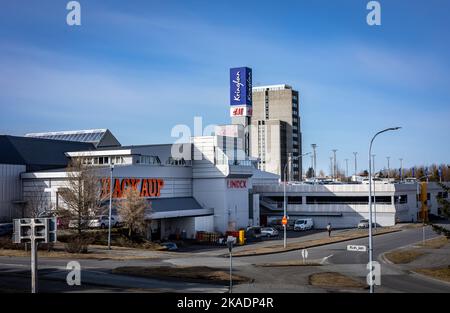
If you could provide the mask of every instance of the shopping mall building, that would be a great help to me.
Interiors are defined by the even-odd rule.
[[[150,208],[145,217],[154,236],[167,237],[171,234],[185,234],[190,238],[194,237],[196,231],[212,231],[223,232],[259,224],[259,198],[252,191],[254,183],[278,184],[278,176],[259,171],[248,158],[234,159],[239,153],[239,138],[227,135],[225,130],[233,128],[237,131],[238,126],[227,126],[209,136],[193,137],[190,143],[182,144],[122,146],[108,130],[74,131],[70,132],[29,134],[24,137],[0,136],[0,157],[1,193],[0,217],[4,222],[21,216],[27,205],[38,206],[41,213],[65,205],[58,194],[67,184],[69,177],[66,168],[71,158],[82,158],[86,164],[94,169],[104,192],[109,186],[112,165],[114,202],[121,201],[124,189],[130,187],[139,190],[141,196],[148,199]]]
[[[303,183],[281,183],[279,175],[259,170],[261,159],[249,158],[252,137],[248,127],[251,123],[252,107],[252,73],[250,68],[236,68],[230,70],[230,115],[234,125],[218,126],[207,136],[192,137],[189,142],[181,144],[123,146],[109,130],[105,129],[27,134],[23,137],[0,135],[0,223],[25,216],[27,207],[44,212],[66,206],[59,195],[70,178],[66,168],[72,158],[82,158],[87,166],[94,169],[105,196],[113,188],[114,206],[123,199],[123,191],[129,187],[139,190],[141,197],[148,199],[150,208],[145,215],[148,226],[148,234],[155,238],[183,234],[192,239],[197,231],[213,231],[222,233],[252,226],[266,225],[283,217],[284,193],[286,188],[287,214],[291,221],[300,218],[313,218],[316,228],[321,228],[330,223],[335,227],[355,227],[361,219],[367,219],[369,215],[368,196],[368,184],[350,184],[310,185]],[[419,194],[425,190],[416,184],[377,183],[374,200],[375,219],[380,226],[391,226],[398,222],[416,221],[421,204],[418,200]],[[443,191],[436,186],[430,186],[428,198],[430,213],[439,215],[439,204],[434,200]],[[288,164],[288,148],[273,151],[279,164]],[[261,133],[257,140],[264,152],[269,146],[268,137]],[[286,140],[281,140],[282,134],[276,131],[275,145],[287,145]],[[270,101],[261,101],[267,116],[270,111]],[[290,115],[298,115],[298,103],[287,102],[292,107],[295,103],[295,111],[289,111]],[[280,163],[281,158],[285,159],[285,163]],[[271,94],[266,89],[269,99]]]
[[[192,137],[190,143],[158,145],[122,146],[109,130],[97,130],[31,134],[21,137],[2,135],[0,139],[0,222],[8,222],[23,215],[27,206],[31,205],[43,212],[65,205],[58,193],[66,186],[69,176],[66,168],[71,158],[83,158],[88,166],[94,169],[104,193],[108,193],[110,186],[111,164],[114,164],[112,185],[114,204],[122,199],[124,188],[131,187],[137,189],[142,197],[148,199],[150,208],[144,217],[148,222],[148,232],[154,238],[183,234],[192,239],[197,231],[213,231],[222,233],[255,225],[266,225],[283,216],[284,187],[277,175],[261,171],[256,168],[255,161],[245,157],[237,157],[241,152],[241,129],[238,125],[218,126],[211,136]],[[318,229],[330,223],[336,227],[355,227],[360,219],[368,218],[368,184],[313,185],[298,183],[288,183],[286,187],[287,211],[290,219],[311,217]],[[417,200],[419,186],[415,184],[388,184],[376,183],[376,220],[380,226],[391,226],[398,222],[417,221],[420,204]],[[441,190],[430,185],[428,193],[430,213],[438,215],[438,205],[434,200]]]

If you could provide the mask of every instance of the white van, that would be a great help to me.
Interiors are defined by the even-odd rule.
[[[309,218],[307,219],[299,219],[295,221],[294,227],[294,231],[303,230],[308,230],[313,228],[314,226],[313,220]]]

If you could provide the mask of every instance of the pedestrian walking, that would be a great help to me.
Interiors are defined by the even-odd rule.
[[[332,230],[331,223],[328,223],[327,228],[326,226],[328,233],[329,237],[331,237],[331,232]]]

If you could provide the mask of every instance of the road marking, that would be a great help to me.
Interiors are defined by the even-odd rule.
[[[30,267],[30,265],[18,264],[1,263],[0,263],[0,266],[18,267]]]
[[[324,264],[329,258],[333,256],[333,254],[332,254],[328,256],[323,258],[321,262],[320,263],[320,264]]]

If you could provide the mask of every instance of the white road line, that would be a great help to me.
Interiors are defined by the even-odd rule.
[[[320,263],[320,264],[324,264],[329,258],[333,256],[333,254],[332,254],[328,256],[323,258],[321,262]]]
[[[29,269],[30,265],[18,264],[12,264],[4,263],[0,263],[0,266],[18,267],[28,267]]]

